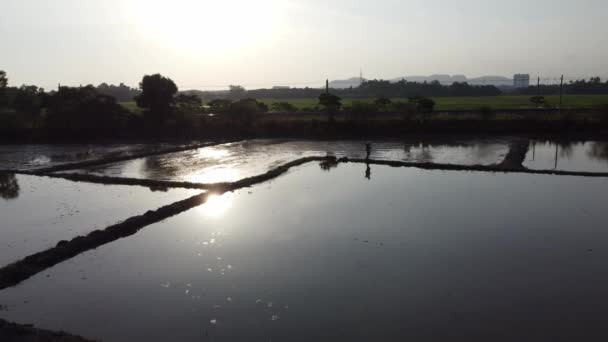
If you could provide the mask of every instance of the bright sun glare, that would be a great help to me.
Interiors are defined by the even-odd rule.
[[[276,25],[276,4],[274,0],[253,1],[249,0],[177,0],[169,1],[139,0],[130,3],[132,7],[131,11],[137,19],[134,23],[143,35],[159,44],[182,51],[223,53],[259,45],[272,38],[277,30]]]
[[[199,207],[201,212],[205,217],[214,218],[220,218],[229,210],[232,205],[233,195],[232,193],[227,193],[223,195],[211,195],[203,205]]]

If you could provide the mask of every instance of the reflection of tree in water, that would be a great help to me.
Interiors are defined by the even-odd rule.
[[[142,171],[147,178],[158,180],[167,180],[177,175],[180,170],[180,163],[174,162],[170,159],[167,159],[162,156],[152,156],[146,158],[143,166]]]
[[[421,144],[421,149],[416,159],[420,162],[424,163],[431,162],[433,161],[432,148],[432,146],[427,144]]]
[[[574,143],[568,142],[557,142],[556,144],[559,148],[559,154],[560,158],[571,159],[574,153]]]
[[[332,169],[337,167],[338,166],[338,162],[333,160],[325,160],[327,161],[322,161],[319,165],[322,170],[325,171],[329,171]]]
[[[589,149],[587,153],[590,158],[606,162],[608,163],[608,143],[604,142],[598,142],[591,144],[591,148]]]
[[[467,145],[463,145],[464,148],[470,148],[471,152],[474,157],[475,161],[479,163],[481,161],[487,160],[494,157],[496,155],[497,145],[489,143],[487,144],[474,144],[469,146]]]
[[[3,199],[8,200],[16,199],[19,195],[20,189],[16,178],[14,174],[4,173],[0,173],[0,195]]]
[[[333,153],[331,152],[327,152],[325,157],[332,158],[334,159],[330,159],[320,162],[319,167],[324,171],[329,171],[334,168],[338,167],[338,162]]]

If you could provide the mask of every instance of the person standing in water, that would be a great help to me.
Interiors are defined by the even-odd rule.
[[[371,154],[371,143],[366,143],[366,171],[365,178],[369,180],[371,180],[371,170],[369,162]]]

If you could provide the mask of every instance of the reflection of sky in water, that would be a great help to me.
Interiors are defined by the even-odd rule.
[[[574,143],[563,143],[541,142],[532,141],[524,165],[529,168],[534,169],[577,171],[600,172],[608,172],[608,143],[598,142]]]
[[[95,229],[102,229],[121,220],[144,213],[149,210],[187,198],[201,192],[197,190],[174,189],[164,192],[152,192],[148,188],[116,185],[104,185],[72,182],[59,179],[22,175],[11,175],[5,183],[5,177],[0,173],[0,266],[53,246],[61,240],[67,240],[77,236],[86,234]],[[8,189],[3,189],[6,182]]]
[[[122,156],[137,153],[173,146],[170,144],[51,144],[47,145],[39,144],[23,144],[19,145],[0,145],[0,169],[28,169],[42,167],[47,167],[61,164],[77,162],[111,156]]]
[[[283,178],[211,199],[207,204],[143,229],[134,236],[121,239],[60,264],[15,287],[0,292],[0,302],[8,307],[2,318],[57,330],[61,329],[100,340],[191,341],[285,341],[352,340],[369,341],[438,341],[449,331],[449,340],[486,340],[478,337],[501,336],[508,340],[526,340],[530,330],[550,331],[552,336],[584,336],[605,330],[602,317],[608,315],[606,262],[608,258],[605,202],[608,180],[572,177],[437,171],[372,166],[371,180],[365,180],[365,165],[346,164],[324,173],[315,162],[295,169]]]
[[[365,149],[365,141],[313,141],[277,140],[253,140],[135,160],[70,172],[88,173],[111,176],[186,181],[208,183],[233,181],[263,173],[277,166],[302,157],[333,155],[340,157],[364,158],[366,154]],[[490,164],[500,162],[508,150],[506,142],[493,140],[480,141],[476,140],[466,141],[423,143],[416,141],[403,142],[395,141],[372,141],[372,150],[371,157],[375,159],[462,164]]]

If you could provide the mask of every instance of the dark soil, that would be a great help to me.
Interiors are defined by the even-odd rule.
[[[0,320],[0,341],[5,342],[82,342],[93,342],[87,339],[62,332],[56,332],[40,329],[38,329],[31,325],[21,325],[7,322],[1,319]]]

